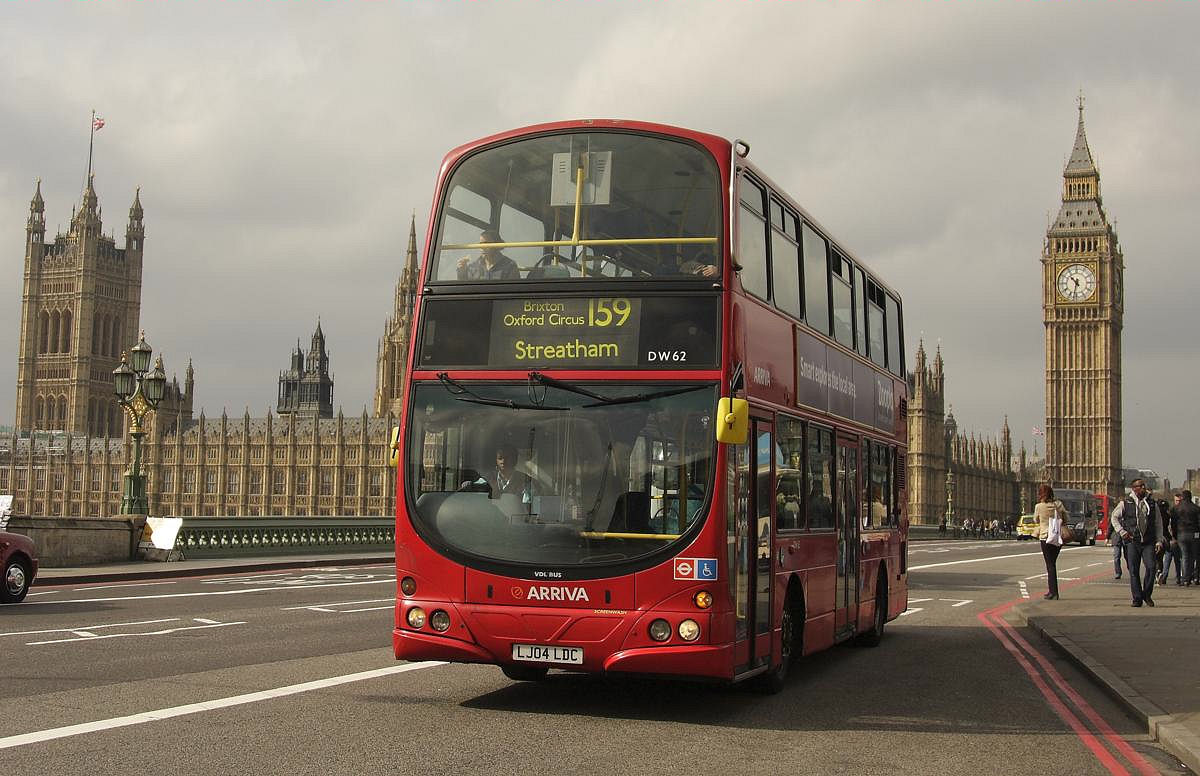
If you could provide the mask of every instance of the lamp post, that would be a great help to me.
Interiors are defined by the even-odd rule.
[[[148,514],[148,505],[145,477],[141,471],[141,440],[144,435],[143,422],[156,408],[163,396],[166,381],[161,355],[157,358],[153,370],[148,373],[152,349],[145,340],[143,331],[127,356],[124,352],[120,366],[113,371],[115,392],[118,400],[130,418],[130,435],[133,441],[133,455],[130,469],[125,472],[121,514]]]
[[[954,491],[955,487],[954,476],[952,472],[948,471],[946,475],[947,507],[946,505],[946,519],[947,525],[954,529],[953,516]]]

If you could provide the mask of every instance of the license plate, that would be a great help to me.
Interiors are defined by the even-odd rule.
[[[569,647],[546,645],[512,644],[512,659],[521,661],[534,662],[545,662],[571,664],[579,665],[583,663],[583,649],[579,647]]]

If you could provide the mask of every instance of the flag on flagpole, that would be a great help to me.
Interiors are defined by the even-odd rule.
[[[1034,425],[1032,429],[1032,434],[1035,436],[1044,436],[1044,430]]]
[[[95,116],[92,123],[93,130],[99,130],[103,128],[105,124],[103,117]]]

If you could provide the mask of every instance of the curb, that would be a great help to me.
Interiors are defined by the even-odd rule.
[[[214,559],[214,565],[198,565],[183,567],[176,563],[146,561],[147,568],[121,571],[106,571],[101,567],[79,573],[55,574],[59,569],[40,569],[33,583],[34,587],[128,581],[150,579],[190,577],[244,571],[282,570],[335,565],[370,565],[394,562],[394,555],[374,557],[353,556],[349,557],[328,556],[317,558],[274,559],[257,561],[243,561]]]
[[[1032,629],[1059,654],[1091,677],[1102,690],[1147,726],[1148,734],[1193,771],[1200,772],[1200,734],[1192,730],[1173,715],[1168,714],[1151,701],[1140,694],[1069,638],[1037,616],[1029,617],[1020,606],[1011,610],[1019,623]]]

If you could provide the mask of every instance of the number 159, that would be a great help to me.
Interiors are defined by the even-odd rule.
[[[631,305],[628,299],[621,298],[609,299],[603,298],[599,299],[588,299],[588,325],[593,327],[622,326],[627,322],[631,312]]]

